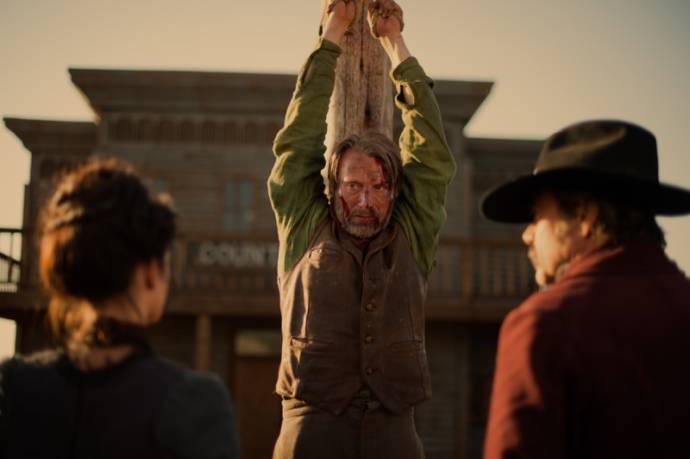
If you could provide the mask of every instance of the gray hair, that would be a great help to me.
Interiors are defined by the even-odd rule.
[[[547,191],[553,195],[562,213],[569,217],[575,217],[579,206],[589,202],[595,203],[599,208],[599,215],[593,227],[593,235],[598,238],[606,239],[609,245],[619,245],[640,237],[645,237],[663,248],[667,247],[664,232],[657,222],[654,215],[651,211],[633,206],[605,196],[598,196],[587,192],[567,190],[558,190],[548,189]]]
[[[393,193],[392,198],[397,197],[402,184],[402,164],[399,147],[389,138],[380,132],[372,131],[365,131],[362,135],[353,134],[348,136],[337,145],[330,157],[327,172],[327,195],[330,201],[337,188],[340,165],[344,153],[350,150],[355,150],[379,160],[383,170],[383,174]]]

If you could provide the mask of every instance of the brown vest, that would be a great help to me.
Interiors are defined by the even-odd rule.
[[[318,229],[308,250],[294,267],[279,278],[283,335],[282,356],[276,388],[278,395],[298,399],[336,414],[343,410],[363,385],[368,386],[388,409],[397,413],[431,396],[430,378],[425,349],[424,322],[424,302],[427,286],[426,280],[420,271],[401,228],[394,222],[373,240],[364,254],[345,236],[339,237],[335,222],[329,217]]]

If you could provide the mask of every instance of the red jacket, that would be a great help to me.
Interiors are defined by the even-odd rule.
[[[635,458],[690,457],[690,281],[658,246],[639,241],[618,247],[600,250],[573,262],[561,279],[545,291],[534,294],[508,316],[502,325],[484,454],[484,458]]]

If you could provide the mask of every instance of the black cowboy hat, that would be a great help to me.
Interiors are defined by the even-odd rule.
[[[585,191],[597,196],[632,205],[659,215],[678,215],[690,213],[690,191],[659,182],[656,140],[653,134],[644,128],[624,121],[612,120],[595,120],[580,122],[560,130],[545,141],[532,174],[521,177],[493,188],[482,198],[481,209],[484,216],[490,220],[507,223],[527,223],[532,221],[532,211],[535,195],[543,189]]]

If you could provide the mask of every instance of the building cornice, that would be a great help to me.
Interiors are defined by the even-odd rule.
[[[493,82],[471,81],[439,80],[435,80],[434,88],[434,92],[438,101],[440,110],[445,121],[458,121],[466,126],[482,104],[487,98],[493,87]]]
[[[88,155],[97,144],[97,125],[93,122],[71,121],[58,121],[4,117],[5,126],[19,138],[27,150],[34,154],[49,154],[57,151],[61,155],[69,154],[80,155]]]
[[[484,138],[472,137],[466,138],[467,155],[481,159],[490,157],[492,161],[498,156],[504,156],[515,159],[525,158],[534,161],[543,144],[543,140],[533,139]]]
[[[211,114],[215,113],[248,115],[255,114],[283,115],[295,85],[295,75],[277,74],[182,71],[82,69],[72,67],[69,71],[73,82],[83,94],[97,115],[126,112],[141,113],[194,113]],[[493,87],[493,82],[437,80],[434,88],[445,119],[467,123],[487,97]]]
[[[265,114],[283,113],[287,105],[295,83],[295,76],[291,75],[239,73],[175,71],[125,70],[81,69],[71,68],[69,71],[73,82],[83,94],[97,115],[122,112],[151,113],[197,113],[210,114],[214,113]]]

